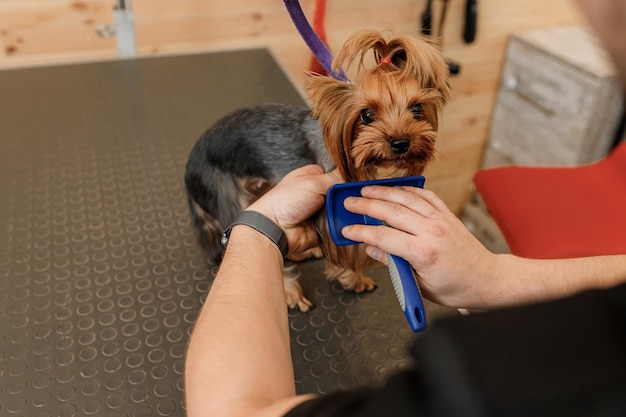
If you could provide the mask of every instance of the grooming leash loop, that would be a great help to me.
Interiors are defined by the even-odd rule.
[[[350,81],[342,70],[336,71],[332,71],[332,54],[324,43],[314,31],[303,12],[298,0],[283,0],[292,20],[301,36],[313,54],[327,72],[334,78],[341,81]]]

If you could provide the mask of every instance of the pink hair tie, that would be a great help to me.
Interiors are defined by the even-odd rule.
[[[391,63],[391,58],[387,57],[384,57],[380,58],[380,63],[383,64],[387,64]]]

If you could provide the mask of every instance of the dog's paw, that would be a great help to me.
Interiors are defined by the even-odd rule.
[[[303,312],[309,311],[314,305],[305,297],[304,297],[302,289],[298,281],[299,272],[295,264],[292,263],[285,266],[284,273],[284,286],[287,304],[289,308],[296,309],[296,308]]]
[[[337,280],[344,290],[353,291],[359,293],[375,290],[376,284],[374,280],[366,275],[361,271],[354,271],[346,268],[340,267],[328,262],[325,271],[328,280]]]
[[[299,262],[304,261],[310,259],[319,259],[323,257],[322,251],[320,247],[316,247],[300,253],[288,254],[287,259],[295,262]]]
[[[368,276],[362,275],[360,280],[359,278],[355,284],[355,286],[353,290],[358,293],[365,292],[373,291],[377,286],[374,280]]]
[[[371,278],[365,275],[354,274],[348,279],[340,279],[339,281],[343,289],[346,290],[353,291],[357,293],[368,292],[373,290],[377,287],[375,281]]]
[[[297,309],[302,312],[308,312],[313,306],[312,302],[305,297],[301,294],[297,295],[295,294],[291,294],[287,292],[286,294],[287,302],[288,307],[292,309]]]

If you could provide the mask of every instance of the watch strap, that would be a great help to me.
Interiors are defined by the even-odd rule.
[[[221,242],[225,249],[226,248],[232,229],[235,225],[245,225],[255,230],[264,235],[268,238],[278,247],[284,258],[288,255],[288,243],[287,238],[283,230],[274,222],[265,216],[257,212],[248,210],[239,213],[222,235]]]

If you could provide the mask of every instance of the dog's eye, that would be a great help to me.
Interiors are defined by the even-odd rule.
[[[369,108],[368,108],[361,110],[360,118],[363,124],[367,125],[375,121],[375,116],[373,110]]]
[[[413,113],[413,117],[420,120],[423,114],[422,108],[422,104],[418,103],[414,103],[411,108],[411,112]]]

